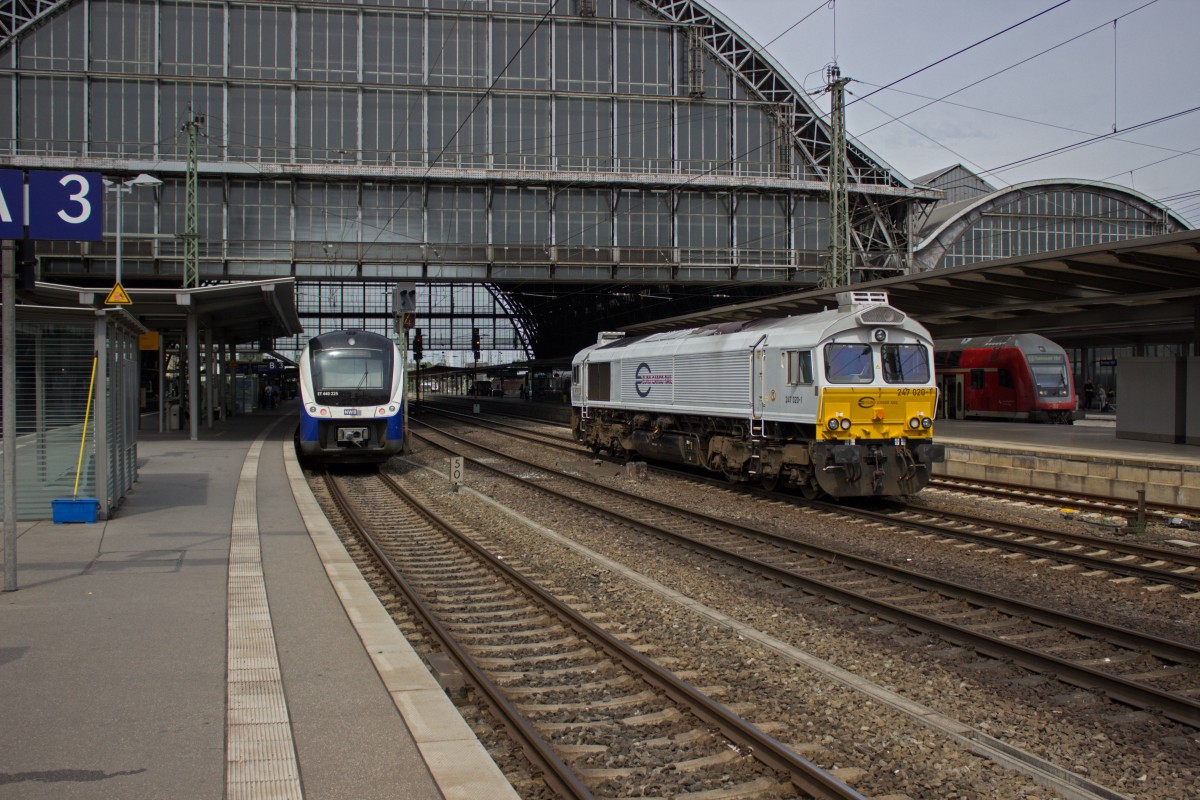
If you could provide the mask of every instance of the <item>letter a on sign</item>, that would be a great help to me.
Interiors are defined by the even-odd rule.
[[[104,302],[108,304],[128,305],[133,303],[121,283],[117,282],[109,293]]]

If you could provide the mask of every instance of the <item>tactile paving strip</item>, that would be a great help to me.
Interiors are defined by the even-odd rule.
[[[299,800],[303,797],[296,754],[284,692],[262,568],[257,515],[256,491],[259,457],[270,428],[252,444],[244,462],[236,494],[229,561],[227,636],[226,798],[230,800]]]

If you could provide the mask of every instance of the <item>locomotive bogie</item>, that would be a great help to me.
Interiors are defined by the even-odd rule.
[[[602,450],[703,467],[735,481],[796,488],[809,497],[822,493],[837,497],[913,494],[929,481],[931,464],[944,459],[944,447],[933,443],[932,423],[938,397],[932,374],[931,343],[926,330],[886,303],[879,293],[843,293],[840,308],[802,317],[725,324],[628,340],[603,334],[597,344],[575,356],[572,388],[573,424],[577,441],[597,452]]]

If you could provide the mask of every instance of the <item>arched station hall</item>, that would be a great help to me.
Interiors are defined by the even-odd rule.
[[[93,170],[119,182],[147,173],[162,183],[126,191],[118,220],[116,191],[104,196],[106,238],[98,243],[38,242],[39,278],[52,283],[106,288],[114,282],[118,225],[122,234],[123,281],[130,289],[180,287],[184,272],[188,153],[195,153],[198,274],[203,283],[293,277],[304,336],[344,326],[391,330],[391,285],[404,280],[421,286],[416,318],[428,353],[469,353],[471,330],[481,329],[486,360],[563,356],[592,340],[594,331],[815,288],[828,252],[829,129],[820,109],[781,66],[727,18],[699,0],[396,0],[384,4],[208,2],[204,0],[68,0],[33,4],[8,2],[0,19],[0,157],[11,168]],[[1152,200],[1116,186],[1056,179],[997,190],[959,166],[911,181],[851,137],[848,149],[853,281],[889,279],[972,261],[1170,233],[1187,225]],[[303,336],[274,342],[279,353],[296,352]]]

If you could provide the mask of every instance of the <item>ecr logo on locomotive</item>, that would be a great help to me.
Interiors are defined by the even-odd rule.
[[[641,362],[635,372],[635,390],[639,397],[647,398],[653,386],[668,386],[673,385],[672,375],[652,373],[650,366],[645,362]]]

